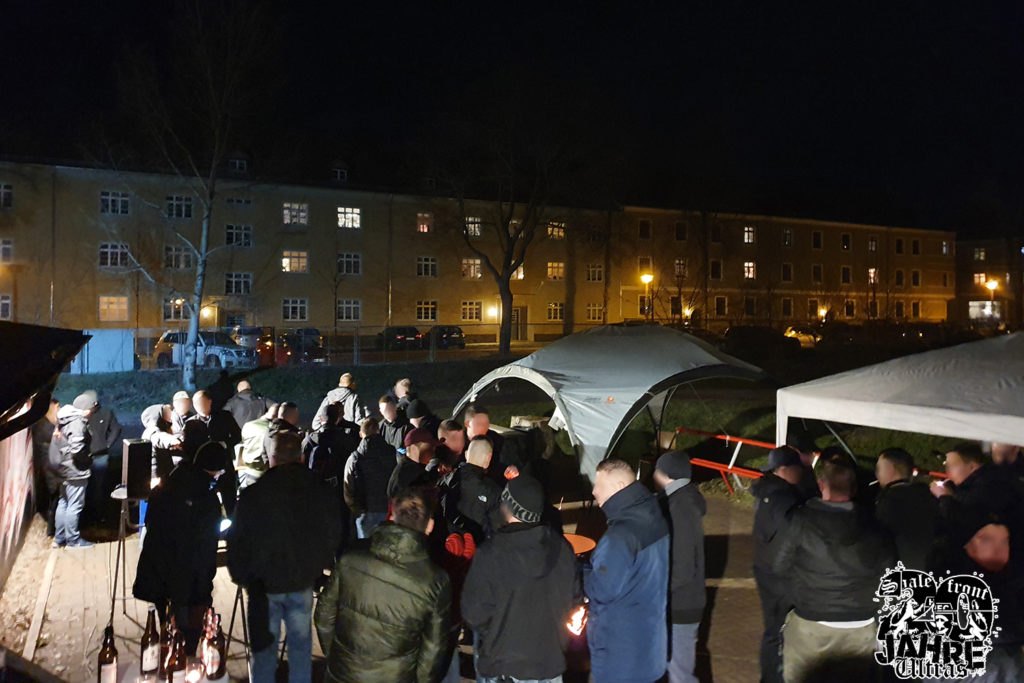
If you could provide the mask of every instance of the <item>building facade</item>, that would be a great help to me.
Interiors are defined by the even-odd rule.
[[[697,212],[626,206],[613,212],[550,207],[513,284],[513,339],[541,341],[593,325],[641,318],[719,328],[737,324],[787,325],[829,318],[855,322],[875,318],[930,321],[947,320],[955,297],[955,234],[948,232],[761,216]],[[381,329],[387,325],[461,325],[471,338],[494,339],[501,313],[497,287],[478,249],[496,260],[500,250],[493,203],[469,201],[462,212],[453,200],[434,196],[367,191],[345,186],[343,173],[322,186],[267,183],[236,174],[220,180],[211,215],[210,248],[201,322],[203,326],[317,327],[325,332]],[[188,320],[204,206],[186,179],[173,176],[32,163],[0,162],[0,318],[74,328],[175,328]]]
[[[957,281],[956,319],[980,326],[995,326],[1006,325],[1012,328],[1019,328],[1024,321],[1024,238],[1010,238],[979,240],[966,240],[959,243],[957,257]]]

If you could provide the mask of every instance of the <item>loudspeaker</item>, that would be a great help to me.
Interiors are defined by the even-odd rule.
[[[152,468],[152,447],[150,442],[142,439],[123,439],[122,484],[126,487],[127,499],[146,500],[149,494]]]

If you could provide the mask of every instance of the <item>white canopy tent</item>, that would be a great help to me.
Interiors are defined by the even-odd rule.
[[[580,471],[592,478],[599,463],[614,446],[631,420],[646,407],[660,413],[676,386],[708,377],[760,378],[761,370],[723,353],[695,337],[673,329],[644,325],[640,326],[602,326],[565,337],[522,359],[492,371],[477,381],[455,406],[455,415],[487,388],[505,378],[521,379],[538,387],[552,399],[556,408],[549,425],[556,429],[565,428],[572,443],[580,454]]]
[[[1024,332],[907,356],[781,389],[777,393],[777,443],[785,443],[789,418],[807,418],[957,438],[1013,443],[1024,443]]]

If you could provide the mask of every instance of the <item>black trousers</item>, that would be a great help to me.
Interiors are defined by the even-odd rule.
[[[782,629],[787,613],[793,608],[786,594],[785,583],[781,578],[767,571],[754,566],[754,575],[762,607],[764,629],[761,642],[759,657],[762,683],[782,683]]]

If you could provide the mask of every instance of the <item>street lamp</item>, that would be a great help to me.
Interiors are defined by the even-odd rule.
[[[651,318],[652,310],[650,295],[650,285],[653,280],[653,275],[650,273],[645,273],[641,275],[641,280],[645,286],[645,311],[646,317],[649,321]]]
[[[994,291],[998,288],[999,284],[997,280],[993,279],[986,282],[985,286],[990,292],[990,301],[994,303]]]

